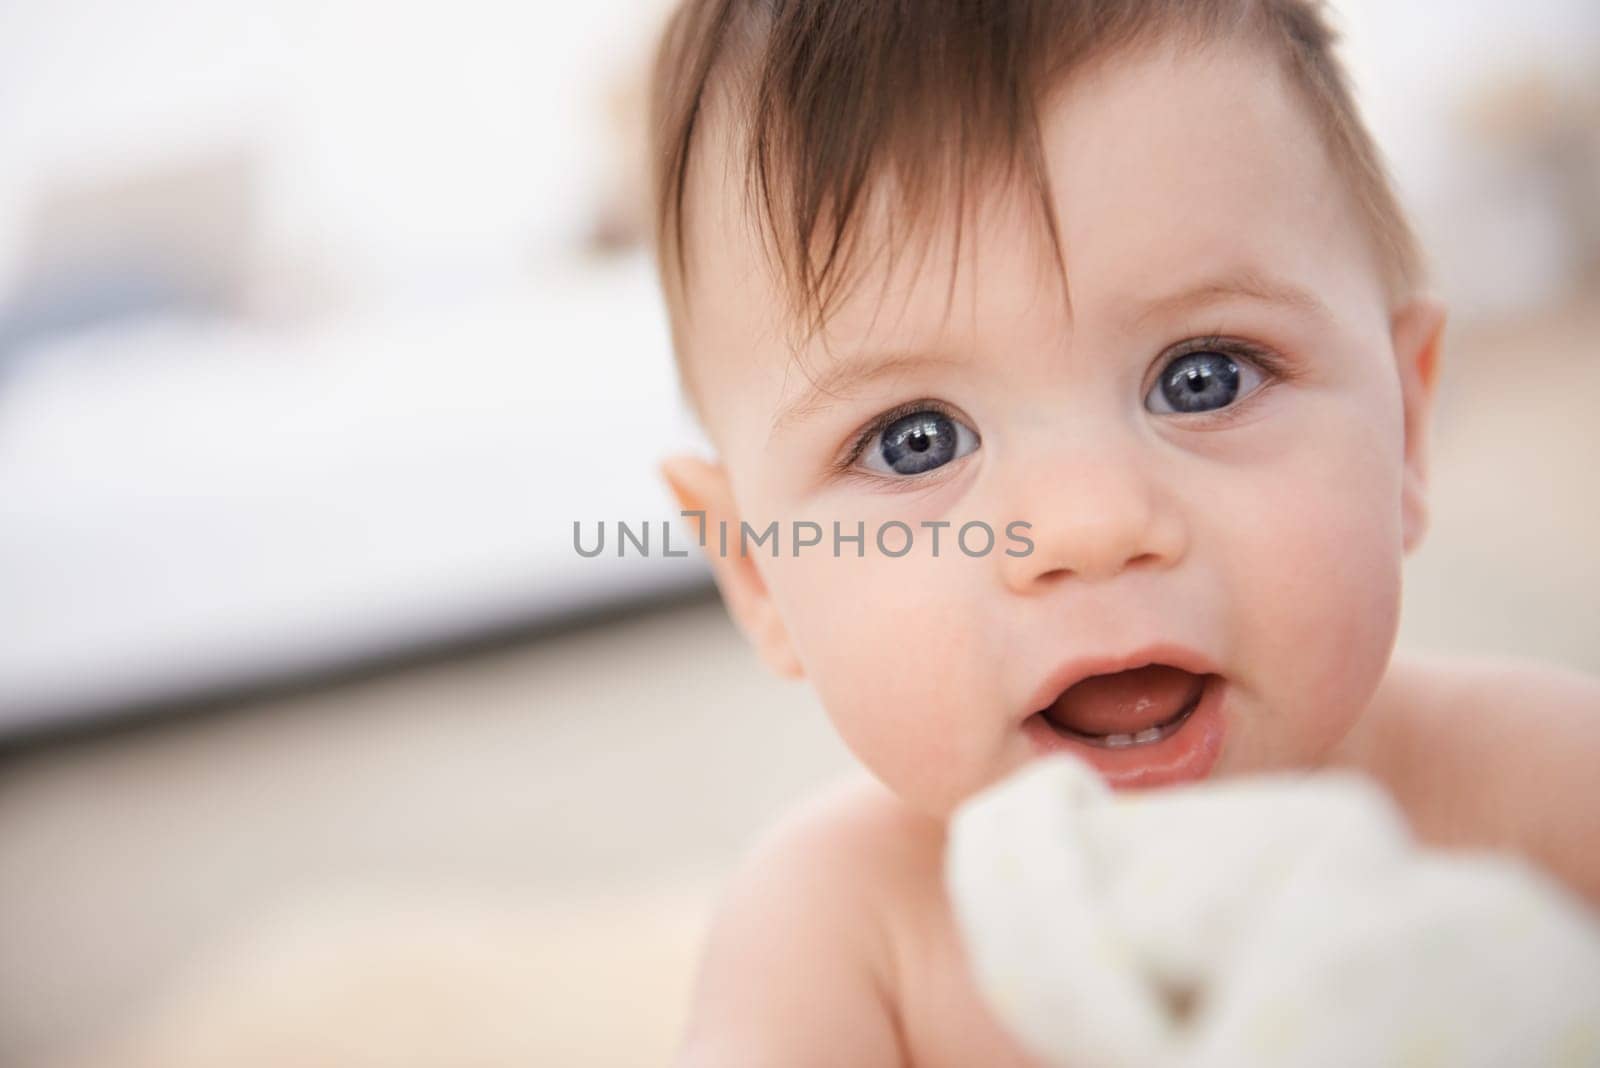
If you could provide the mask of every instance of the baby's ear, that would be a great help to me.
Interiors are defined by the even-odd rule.
[[[1430,296],[1417,296],[1396,310],[1391,319],[1391,336],[1399,372],[1404,410],[1404,478],[1402,490],[1403,544],[1408,553],[1419,545],[1428,526],[1427,480],[1428,472],[1428,437],[1431,425],[1442,339],[1447,313],[1445,305]]]
[[[659,469],[683,511],[703,513],[686,519],[709,560],[718,589],[732,618],[769,667],[781,677],[800,678],[804,672],[753,555],[740,554],[740,518],[726,469],[720,464],[689,455],[677,455],[663,461]],[[727,530],[727,553],[721,552],[721,530]]]

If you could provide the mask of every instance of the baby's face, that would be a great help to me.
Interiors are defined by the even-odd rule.
[[[1216,774],[1307,765],[1328,755],[1362,712],[1386,667],[1398,619],[1402,553],[1420,532],[1420,431],[1426,397],[1415,372],[1438,334],[1436,308],[1391,313],[1359,215],[1298,102],[1255,53],[1229,48],[1202,55],[1122,59],[1071,85],[1042,125],[1070,284],[1070,310],[1034,218],[1020,200],[987,199],[963,235],[948,319],[950,232],[931,248],[920,273],[908,255],[890,280],[871,272],[797,364],[785,343],[785,305],[717,162],[690,191],[695,260],[694,376],[722,466],[667,465],[683,500],[732,525],[780,523],[781,552],[713,560],[732,611],[773,665],[809,677],[841,735],[864,764],[909,802],[938,814],[1042,752],[1064,747],[1089,759],[1116,785],[1151,785]],[[969,557],[955,542],[958,528],[977,520],[997,534],[993,550]],[[887,556],[873,534],[894,519],[913,528],[911,552]],[[789,538],[796,520],[820,524],[824,543],[794,553]],[[868,532],[862,557],[852,542],[833,554],[832,523]],[[891,528],[884,543],[898,553],[906,538]]]

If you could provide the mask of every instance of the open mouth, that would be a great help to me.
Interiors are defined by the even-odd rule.
[[[1158,723],[1133,731],[1117,731],[1106,734],[1080,730],[1063,722],[1048,707],[1039,713],[1052,728],[1082,742],[1111,750],[1120,750],[1136,745],[1152,745],[1175,734],[1200,705],[1200,698],[1205,690],[1205,678],[1197,676],[1194,694],[1177,712]]]
[[[1206,677],[1167,664],[1150,664],[1138,668],[1091,676],[1072,685],[1037,714],[1054,729],[1069,737],[1100,748],[1117,749],[1156,744],[1178,731],[1198,707],[1205,690]]]
[[[1036,697],[1035,709],[1021,725],[1036,752],[1070,754],[1093,765],[1112,787],[1158,786],[1208,777],[1220,756],[1227,723],[1224,707],[1229,684],[1197,656],[1183,655],[1190,669],[1163,662],[1120,661],[1139,665],[1119,668],[1116,662],[1100,661],[1101,673],[1083,675],[1082,666],[1070,667],[1052,685],[1063,686],[1052,698],[1046,688]]]

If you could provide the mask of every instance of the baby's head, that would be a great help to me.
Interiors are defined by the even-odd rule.
[[[732,615],[775,671],[809,678],[845,742],[872,772],[914,806],[938,814],[1046,749],[1070,748],[1122,786],[1311,764],[1329,755],[1358,719],[1386,668],[1397,628],[1402,558],[1424,529],[1424,433],[1443,311],[1421,295],[1415,243],[1346,89],[1320,9],[1309,0],[689,0],[667,27],[653,89],[658,252],[682,379],[719,459],[669,459],[663,469],[684,507],[705,510],[713,570]],[[775,538],[741,550],[741,523]]]

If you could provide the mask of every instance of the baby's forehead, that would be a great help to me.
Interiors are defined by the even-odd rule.
[[[1070,302],[1129,302],[1197,282],[1197,276],[1222,276],[1264,289],[1275,275],[1305,273],[1307,285],[1330,256],[1349,252],[1374,276],[1379,266],[1353,238],[1362,232],[1355,206],[1328,160],[1313,123],[1277,78],[1221,54],[1129,59],[1058,95],[1040,116],[1052,219],[1025,181],[997,179],[938,200],[922,214],[911,211],[893,174],[875,176],[860,201],[842,255],[846,262],[827,321],[827,333],[852,340],[896,322],[917,324],[949,315],[960,298],[996,285],[1047,290],[1063,266]],[[776,251],[734,169],[709,208],[723,217],[701,249],[732,267],[722,281],[748,280],[740,289],[753,299],[758,288],[786,313],[781,320],[794,328],[798,317]],[[1052,258],[1051,229],[1060,240],[1061,264]]]

